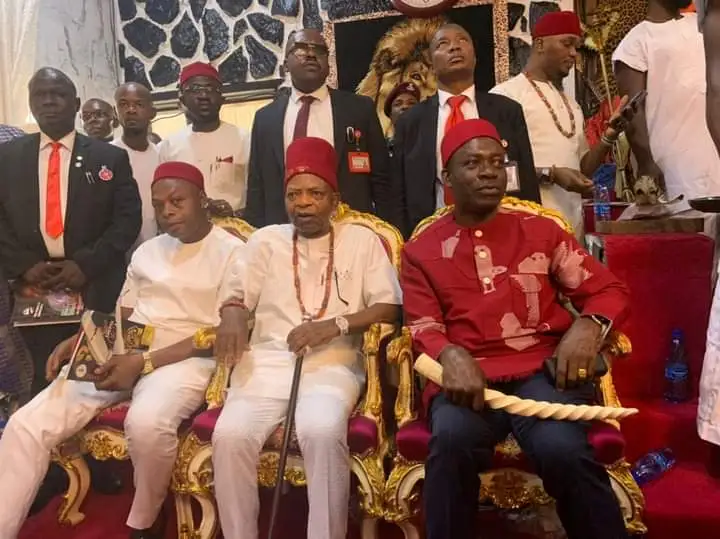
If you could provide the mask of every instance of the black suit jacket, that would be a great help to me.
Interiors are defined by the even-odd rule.
[[[88,280],[83,295],[86,307],[112,313],[126,274],[126,253],[137,239],[141,225],[141,203],[137,185],[133,177],[127,151],[77,133],[70,163],[67,200],[64,228],[64,247],[66,259],[72,259],[79,265]],[[6,277],[12,279],[20,277],[32,266],[49,258],[40,227],[38,166],[40,134],[31,134],[0,146],[0,264]],[[104,182],[98,175],[103,166],[112,172],[112,179]]]
[[[394,133],[393,175],[403,188],[405,213],[405,235],[409,236],[420,221],[434,213],[436,208],[437,164],[437,134],[439,99],[437,93],[404,113],[397,122]],[[508,143],[507,150],[509,159],[518,163],[520,192],[508,193],[530,201],[540,202],[539,188],[526,124],[521,106],[516,102],[503,96],[478,92],[476,98],[479,117],[486,119],[495,125],[501,137]]]
[[[402,223],[403,217],[400,204],[402,195],[401,185],[392,183],[387,146],[372,99],[352,93],[330,89],[330,96],[333,115],[334,146],[338,156],[338,180],[341,199],[353,209],[376,214],[383,219],[397,226]],[[289,222],[285,207],[284,186],[285,163],[284,136],[285,115],[290,96],[282,93],[271,103],[259,110],[256,114],[252,130],[247,200],[244,218],[256,227]],[[371,172],[367,174],[350,173],[347,153],[356,150],[347,140],[347,127],[353,127],[361,132],[360,151],[370,153]]]

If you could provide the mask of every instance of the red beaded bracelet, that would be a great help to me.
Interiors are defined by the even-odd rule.
[[[238,299],[232,298],[222,304],[219,310],[221,316],[223,310],[228,307],[238,307],[244,310],[248,310],[246,306],[243,301]]]

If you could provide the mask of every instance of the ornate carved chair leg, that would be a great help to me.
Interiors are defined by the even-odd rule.
[[[84,520],[85,516],[80,509],[87,495],[90,485],[90,472],[82,454],[78,452],[68,455],[63,455],[58,452],[54,455],[54,459],[65,471],[69,480],[69,484],[68,489],[64,496],[58,512],[58,520],[60,524],[75,526]]]
[[[361,539],[378,539],[378,519],[370,517],[363,517],[361,524]]]
[[[397,524],[401,529],[405,539],[420,539],[420,534],[418,528],[412,522],[409,521],[397,522]]]
[[[193,530],[194,534],[192,539],[215,539],[219,525],[219,519],[214,499],[210,497],[201,494],[197,494],[192,497],[199,503],[201,512],[201,521],[199,527]]]
[[[192,539],[192,533],[194,530],[194,521],[192,513],[192,508],[190,496],[186,494],[175,493],[175,502],[177,518],[178,539]]]
[[[608,468],[608,472],[625,517],[627,531],[634,535],[641,535],[647,533],[647,528],[642,520],[644,510],[645,502],[642,492],[632,476],[630,470],[630,466],[624,458]]]

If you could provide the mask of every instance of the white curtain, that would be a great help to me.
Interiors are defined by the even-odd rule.
[[[39,11],[39,0],[0,0],[0,122],[25,128],[29,114],[27,91],[27,83],[36,68],[38,15]]]

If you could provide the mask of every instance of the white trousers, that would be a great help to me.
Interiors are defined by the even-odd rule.
[[[285,418],[288,400],[243,395],[241,390],[233,389],[230,394],[213,433],[213,458],[215,491],[223,533],[225,539],[258,539],[259,498],[257,483],[257,471],[261,449],[271,433]],[[328,393],[306,391],[301,393],[297,403],[295,426],[303,458],[308,487],[309,515],[307,539],[345,539],[348,513],[350,478],[350,465],[347,441],[347,426],[352,407],[335,395]]]
[[[160,368],[140,380],[131,393],[98,391],[92,383],[57,380],[11,416],[0,442],[0,539],[15,539],[48,469],[51,450],[78,432],[102,409],[133,397],[125,423],[125,432],[134,469],[135,494],[127,525],[135,529],[149,529],[156,520],[167,494],[178,446],[177,431],[179,425],[203,404],[206,388],[215,369],[215,360],[192,358],[187,360]]]

